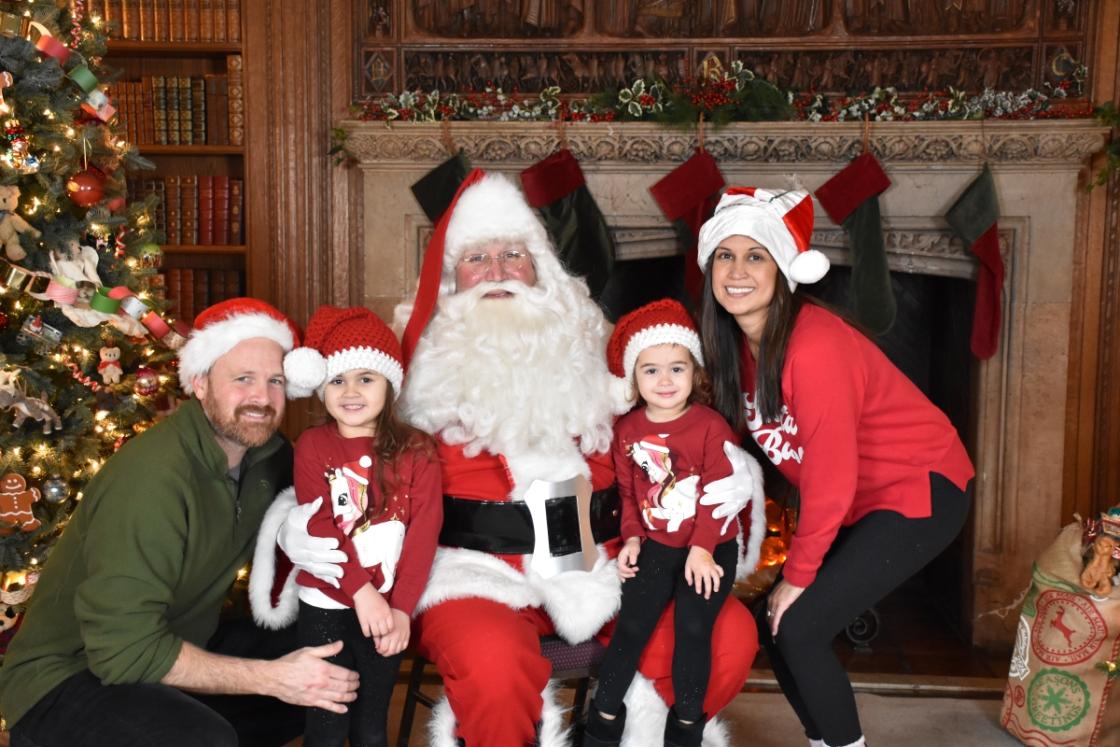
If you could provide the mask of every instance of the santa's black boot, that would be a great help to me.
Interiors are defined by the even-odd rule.
[[[624,729],[626,717],[626,706],[622,705],[614,719],[608,719],[603,717],[593,702],[588,715],[582,743],[582,747],[619,747]]]
[[[664,747],[698,747],[702,744],[704,727],[707,720],[703,715],[695,721],[689,723],[683,722],[678,718],[675,708],[670,708],[667,718],[664,736]]]

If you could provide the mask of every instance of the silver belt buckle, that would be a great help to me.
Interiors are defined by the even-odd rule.
[[[545,579],[562,572],[574,570],[590,571],[598,559],[598,553],[591,529],[590,520],[591,486],[586,477],[578,476],[564,481],[535,480],[524,493],[523,500],[529,509],[533,524],[534,536],[534,547],[530,564],[531,569]],[[552,498],[576,495],[581,551],[554,557],[550,550],[547,520],[546,501]]]

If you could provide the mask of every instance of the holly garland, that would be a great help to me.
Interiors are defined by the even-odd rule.
[[[717,126],[735,121],[922,121],[999,119],[1078,118],[1092,116],[1093,110],[1089,102],[1073,98],[1081,89],[1087,68],[1078,64],[1072,76],[1044,92],[1033,88],[1020,92],[985,90],[975,95],[951,88],[946,91],[902,95],[894,87],[879,87],[860,95],[834,95],[780,89],[756,75],[736,59],[726,71],[715,58],[708,58],[697,77],[675,86],[657,78],[640,78],[628,87],[612,89],[582,99],[567,95],[557,86],[548,87],[531,99],[492,86],[480,92],[409,91],[368,98],[352,105],[352,115],[364,121],[452,121],[657,121],[672,126],[697,122],[701,117]]]

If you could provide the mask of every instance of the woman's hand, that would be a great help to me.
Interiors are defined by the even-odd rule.
[[[723,570],[714,560],[712,554],[702,547],[692,546],[687,557],[684,572],[686,582],[695,588],[696,592],[703,595],[705,599],[709,599],[712,593],[719,590],[720,580],[724,574]]]
[[[636,562],[641,550],[641,541],[639,537],[631,537],[625,543],[617,558],[618,573],[621,580],[624,581],[635,576],[638,570]]]
[[[394,631],[394,622],[392,611],[382,595],[368,581],[354,595],[354,607],[363,635],[372,638],[386,635]]]
[[[767,613],[771,635],[776,637],[778,633],[781,619],[786,611],[801,595],[805,591],[805,587],[796,586],[783,579],[774,588],[769,595]]]

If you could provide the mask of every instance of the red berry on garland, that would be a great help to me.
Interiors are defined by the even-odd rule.
[[[100,170],[91,167],[74,175],[67,180],[66,185],[67,194],[74,203],[81,207],[89,207],[96,204],[102,199],[105,179],[104,175]]]

